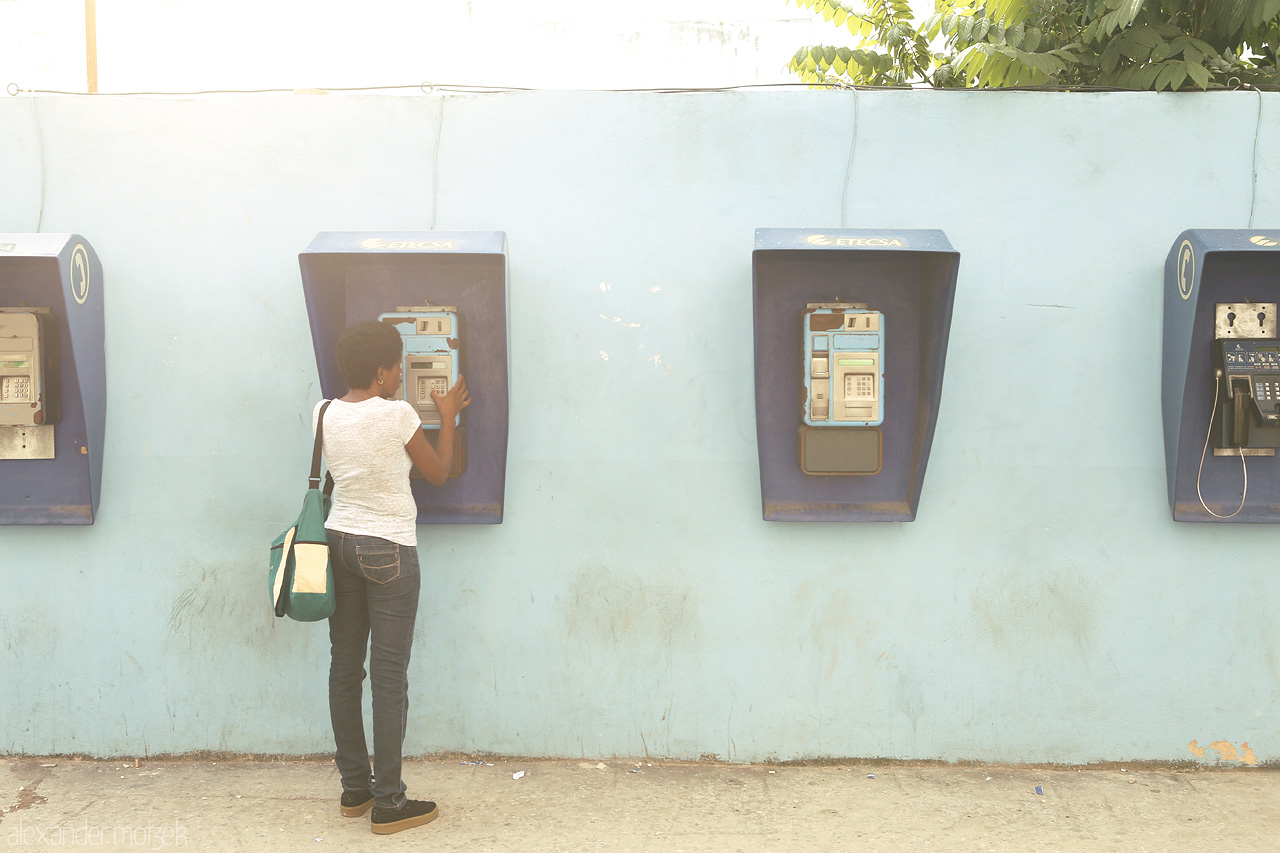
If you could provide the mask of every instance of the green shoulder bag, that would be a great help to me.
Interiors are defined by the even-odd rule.
[[[271,543],[269,566],[269,586],[275,617],[288,616],[296,621],[313,622],[328,618],[336,609],[334,575],[324,523],[329,511],[334,483],[330,472],[326,474],[323,489],[320,474],[323,439],[323,424],[324,414],[332,401],[325,401],[318,418],[310,476],[301,512],[295,522]]]

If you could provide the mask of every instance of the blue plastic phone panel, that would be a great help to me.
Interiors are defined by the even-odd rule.
[[[400,311],[383,313],[377,318],[382,322],[390,322],[401,333],[404,349],[401,397],[421,412],[423,399],[415,383],[410,382],[411,377],[417,370],[412,367],[414,359],[433,356],[448,358],[448,377],[442,388],[435,385],[434,389],[444,394],[456,384],[460,373],[459,341],[460,333],[458,313],[444,310],[423,311]],[[447,333],[419,333],[419,319],[429,320],[440,319],[448,320]],[[423,422],[423,430],[438,430],[441,424]],[[455,419],[455,425],[460,425],[461,417],[461,412]],[[427,392],[432,389],[422,389]]]
[[[861,427],[882,425],[884,419],[885,319],[881,312],[867,309],[845,308],[819,308],[805,311],[803,319],[804,359],[802,367],[804,394],[802,405],[802,419],[806,425],[814,427]],[[872,417],[861,419],[836,419],[837,368],[842,354],[848,358],[875,357],[874,371],[859,371],[855,373],[873,375],[875,405]],[[837,313],[846,316],[867,317],[872,321],[869,325],[876,333],[852,331],[844,332],[825,330],[814,331],[811,327],[813,315],[831,315]],[[828,416],[815,418],[811,408],[814,381],[826,384],[825,392],[828,404]],[[822,358],[825,351],[828,364],[826,378],[814,378],[811,368],[815,357]],[[828,347],[824,351],[816,348],[819,339]]]

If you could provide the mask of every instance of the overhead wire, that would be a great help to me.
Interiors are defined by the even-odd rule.
[[[1257,115],[1255,127],[1255,136],[1253,150],[1250,211],[1249,212],[1248,227],[1253,229],[1257,195],[1257,190],[1259,178],[1258,173],[1258,152],[1259,140],[1262,123],[1262,111],[1263,99],[1261,90],[1254,88],[1257,95]]]
[[[349,92],[417,89],[426,94],[441,92],[481,94],[496,94],[518,92],[573,91],[609,93],[666,93],[719,92],[761,88],[811,88],[844,89],[853,87],[841,85],[817,85],[802,83],[747,84],[719,87],[673,87],[557,89],[548,87],[525,87],[446,83],[440,84],[425,81],[421,83],[351,87],[314,86],[290,88],[233,89],[212,89],[185,91],[137,91],[88,93],[49,89],[24,88],[15,83],[8,83],[7,92],[12,96],[23,94],[85,95],[94,97],[161,96],[185,96],[231,94],[286,94],[316,92]],[[908,88],[904,87],[876,87],[881,88]]]
[[[1002,92],[1131,92],[1135,90],[1104,86],[1068,85],[1053,85],[983,88],[867,85],[840,83],[810,83],[798,82],[742,84],[714,87],[708,86],[692,87],[576,88],[526,87],[424,82],[420,83],[350,87],[330,87],[322,86],[287,88],[235,89],[211,89],[187,91],[74,92],[65,90],[25,88],[11,82],[5,87],[9,95],[36,94],[100,97],[120,97],[141,96],[174,97],[209,95],[284,94],[319,92],[357,92],[417,89],[426,94],[438,92],[465,94],[502,94],[506,93],[568,91],[601,93],[676,94],[729,92],[760,89],[801,89],[847,91]],[[1252,86],[1257,91],[1280,91],[1280,87]],[[1223,88],[1206,90],[1210,92],[1231,91]]]
[[[850,145],[846,167],[846,171],[841,198],[840,219],[841,227],[847,227],[847,213],[848,195],[854,163],[858,133],[860,125],[860,108],[857,90],[853,91],[853,128],[851,132]]]
[[[437,215],[437,208],[439,184],[439,160],[444,114],[445,99],[441,98],[439,102],[435,141],[433,150],[432,169],[432,204],[429,230],[435,230]]]
[[[33,123],[36,131],[40,170],[40,186],[38,215],[35,229],[35,233],[40,233],[42,226],[46,195],[46,158],[42,127],[35,98],[31,102]]]

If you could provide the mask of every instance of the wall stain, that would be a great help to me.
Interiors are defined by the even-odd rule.
[[[22,661],[27,654],[33,655],[36,660],[47,660],[53,656],[61,636],[59,626],[48,617],[53,609],[40,602],[31,601],[25,603],[14,621],[0,619],[0,646],[17,661]]]
[[[693,635],[696,626],[695,595],[688,585],[680,581],[658,582],[652,574],[647,579],[637,574],[614,571],[603,565],[594,565],[582,570],[569,585],[562,604],[567,635],[585,643],[657,645],[661,650],[672,651]]]
[[[664,755],[681,751],[671,740],[675,727],[674,686],[681,673],[680,658],[696,654],[700,626],[698,597],[684,570],[661,563],[650,568],[620,570],[596,563],[583,567],[554,598],[556,610],[563,622],[565,650],[564,672],[574,672],[573,678],[556,679],[567,690],[580,689],[574,679],[589,678],[597,695],[604,697],[628,696],[632,724],[640,737],[636,745],[641,751]],[[594,714],[584,714],[575,723],[590,737],[600,732]],[[579,743],[583,755],[595,754],[595,748],[587,748],[580,732]]]
[[[1021,572],[1006,573],[998,577],[984,577],[983,583],[971,593],[971,605],[978,636],[1008,654],[1053,656],[1055,647],[1067,642],[1084,656],[1091,648],[1096,620],[1096,587],[1089,577],[1077,570],[1062,569],[1038,575]]]
[[[179,575],[189,579],[186,589],[175,599],[167,622],[166,633],[169,644],[180,650],[214,658],[230,645],[242,645],[259,654],[273,657],[280,652],[280,638],[274,631],[273,616],[270,610],[265,561],[259,566],[250,567],[236,563],[207,566],[189,558],[179,571]]]
[[[856,593],[844,577],[837,579],[824,573],[807,575],[795,592],[786,620],[797,627],[788,641],[795,646],[798,658],[807,658],[809,678],[823,689],[834,684],[847,683],[850,677],[875,679],[874,670],[879,669],[888,650],[871,646],[871,639],[881,632],[876,612],[865,607],[868,589],[862,586]],[[837,566],[842,575],[848,572],[848,565]]]

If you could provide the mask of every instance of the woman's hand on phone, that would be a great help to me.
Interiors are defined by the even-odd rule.
[[[459,375],[458,380],[448,392],[442,395],[437,391],[431,391],[431,397],[441,415],[441,424],[447,422],[452,423],[461,411],[470,405],[471,399],[463,376]]]

